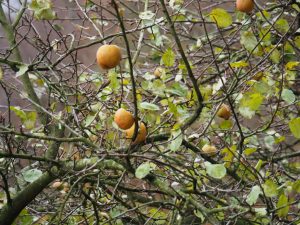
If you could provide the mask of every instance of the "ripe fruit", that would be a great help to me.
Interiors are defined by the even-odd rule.
[[[206,154],[207,154],[211,156],[215,155],[217,152],[217,150],[215,146],[206,144],[202,147],[202,151]]]
[[[59,181],[57,181],[52,184],[52,188],[59,189],[63,189],[63,183]]]
[[[114,121],[118,126],[120,128],[124,130],[129,129],[134,123],[134,119],[133,115],[129,112],[122,108],[121,108],[117,110],[114,117]]]
[[[120,63],[121,59],[121,51],[119,47],[115,45],[102,45],[98,50],[96,56],[98,65],[102,68],[105,69],[110,69],[115,67]]]
[[[228,120],[230,118],[231,114],[230,107],[228,105],[224,104],[222,104],[217,113],[217,117],[218,116],[226,120]]]
[[[160,78],[162,74],[163,70],[161,67],[157,67],[154,72],[155,77]]]
[[[136,144],[138,144],[145,141],[146,139],[147,134],[147,130],[145,125],[142,121],[139,126],[139,128],[137,136],[134,142],[133,141],[134,146]],[[133,126],[129,129],[125,131],[126,137],[127,138],[131,139],[133,137],[135,125],[134,123]]]
[[[249,13],[253,10],[254,6],[254,0],[237,0],[236,2],[236,6],[237,10],[241,11],[242,12]]]

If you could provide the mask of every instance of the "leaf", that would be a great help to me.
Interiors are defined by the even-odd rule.
[[[288,21],[284,19],[280,19],[278,20],[277,20],[275,24],[275,28],[282,33],[284,33],[288,32],[290,28],[289,25]]]
[[[263,193],[262,192],[259,186],[258,185],[254,185],[256,186],[252,187],[251,191],[247,197],[246,202],[250,205],[252,205],[256,203],[259,196],[259,194]]]
[[[293,92],[294,91],[292,91],[288,89],[283,89],[282,94],[282,98],[286,103],[291,104],[296,100],[296,98]]]
[[[109,87],[110,87],[115,91],[117,91],[118,90],[120,86],[120,82],[118,80],[118,75],[114,70],[110,70],[108,76],[110,80],[110,82]]]
[[[26,113],[18,106],[10,106],[10,111],[11,109],[14,113],[15,111],[15,113],[22,121],[26,119]]]
[[[23,209],[15,220],[13,224],[14,225],[32,225],[34,221],[34,216],[30,215],[30,213],[27,209]]]
[[[244,95],[240,102],[240,105],[244,107],[248,107],[250,110],[254,111],[258,110],[264,99],[264,96],[262,94],[258,93],[248,93]]]
[[[142,179],[147,176],[150,172],[156,168],[156,165],[154,163],[150,162],[146,162],[144,163],[143,163],[137,168],[135,172],[135,176],[140,179]]]
[[[252,52],[255,54],[257,54],[259,50],[258,47],[258,42],[253,32],[247,31],[245,31],[241,33],[241,39],[240,41],[243,46],[250,52],[254,51]]]
[[[19,69],[17,73],[16,72],[16,77],[22,76],[24,74],[28,71],[28,65],[24,64],[22,64],[18,66]]]
[[[289,211],[288,198],[283,194],[281,194],[278,200],[278,202],[276,206],[276,207],[281,209],[277,210],[277,215],[280,217],[286,217]]]
[[[233,68],[238,68],[247,67],[249,64],[247,62],[243,61],[237,61],[239,62],[234,62],[230,63],[230,66]]]
[[[272,51],[272,52],[270,56],[270,58],[274,63],[278,64],[280,61],[281,54],[279,50],[276,48],[273,50]]]
[[[225,10],[221,8],[216,8],[212,10],[209,15],[211,20],[216,23],[218,27],[223,28],[225,28],[231,25],[232,23],[232,18],[230,14]]]
[[[257,148],[247,148],[242,152],[247,156],[248,156],[257,151]]]
[[[209,176],[210,176],[216,179],[221,179],[225,176],[227,171],[226,170],[225,166],[222,164],[212,164],[209,162],[205,162],[204,165],[205,163],[206,170]]]
[[[35,112],[27,112],[26,114],[26,118],[23,122],[24,125],[26,129],[33,129],[35,126],[36,121],[37,117],[37,113]]]
[[[291,120],[290,119],[289,126],[289,127],[292,133],[296,138],[300,139],[300,117],[296,118],[295,118]]]
[[[37,169],[29,169],[31,170],[26,170],[26,171],[22,173],[24,180],[30,183],[34,182],[36,180],[42,175],[42,171]]]
[[[239,107],[239,111],[243,117],[250,119],[255,115],[255,111],[252,110],[248,107]]]
[[[178,82],[177,82],[173,84],[172,85],[170,88],[168,88],[164,90],[168,93],[174,94],[179,96],[184,97],[187,95],[188,89],[187,87],[182,85]]]
[[[141,12],[139,15],[139,18],[145,20],[151,20],[154,16],[155,14],[151,11],[143,11],[145,12]]]
[[[293,191],[297,191],[295,192],[300,193],[300,180],[298,180],[294,182],[292,186]]]
[[[162,61],[164,65],[170,67],[174,65],[175,61],[175,55],[171,48],[168,48],[164,53],[162,56]]]
[[[178,129],[176,130],[171,132],[171,142],[169,148],[170,146],[171,151],[177,151],[180,147],[182,143],[183,139],[183,137],[182,133],[180,129]]]
[[[29,5],[29,9],[33,10],[34,11],[34,15],[36,19],[41,20],[49,20],[57,18],[55,13],[52,9],[52,4],[51,0],[32,0],[31,4]]]
[[[296,61],[292,61],[288,62],[285,66],[285,69],[288,70],[292,70],[297,66],[300,64],[300,62]]]
[[[142,102],[141,104],[140,102],[140,107],[144,109],[146,109],[152,111],[156,111],[160,110],[160,107],[158,105],[151,103],[146,102]]]
[[[277,184],[275,184],[272,180],[268,179],[263,185],[264,192],[267,197],[274,197],[278,195],[278,191],[277,188],[278,188]]]

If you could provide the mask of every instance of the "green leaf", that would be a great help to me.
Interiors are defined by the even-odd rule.
[[[256,186],[252,187],[251,191],[247,197],[246,202],[250,205],[252,205],[256,203],[259,196],[262,192],[259,186],[258,185],[254,185]]]
[[[114,70],[110,70],[108,76],[110,80],[110,82],[109,87],[110,87],[115,91],[119,89],[120,85],[120,83],[118,79],[118,75]]]
[[[295,192],[300,193],[300,180],[298,180],[294,182],[292,186],[293,191],[297,191]]]
[[[279,50],[276,48],[273,50],[272,51],[272,52],[270,56],[270,58],[274,63],[278,64],[280,61],[281,54]]]
[[[221,8],[216,8],[212,10],[209,15],[211,20],[216,23],[218,27],[223,28],[225,28],[231,25],[232,23],[232,18],[230,14],[225,10]]]
[[[55,11],[54,13],[52,9],[52,4],[51,0],[32,0],[30,6],[29,4],[29,9],[33,10],[34,11],[34,15],[36,19],[41,20],[48,20],[55,19],[56,17]]]
[[[24,64],[22,64],[18,66],[19,69],[17,73],[16,72],[16,77],[22,76],[24,74],[28,71],[28,65]]]
[[[178,82],[177,82],[173,84],[172,85],[171,87],[166,89],[165,91],[168,93],[174,94],[179,96],[184,97],[187,95],[188,89],[186,86],[184,86]]]
[[[18,106],[10,106],[10,111],[11,109],[14,113],[15,111],[15,113],[22,121],[26,119],[26,113]]]
[[[27,112],[26,114],[26,118],[23,122],[24,125],[26,129],[33,129],[35,126],[36,121],[37,117],[37,113],[35,112]]]
[[[259,50],[258,46],[258,42],[253,32],[247,31],[245,31],[241,33],[241,39],[240,41],[243,46],[250,52],[252,52],[252,50],[254,54],[257,54]]]
[[[290,119],[289,126],[289,127],[292,133],[296,138],[300,139],[300,117],[296,118],[295,118],[291,120]]]
[[[248,156],[257,151],[257,148],[247,148],[242,152],[247,156]]]
[[[226,170],[225,166],[222,164],[212,164],[209,162],[205,162],[204,164],[206,168],[207,174],[212,177],[216,179],[221,179],[225,176],[227,171]]]
[[[278,195],[278,191],[277,188],[278,188],[277,184],[275,184],[272,180],[268,179],[263,185],[264,192],[267,197],[274,197]]]
[[[30,214],[27,209],[23,209],[15,220],[13,224],[14,225],[32,225],[34,221],[34,217],[31,215]]]
[[[288,62],[285,66],[285,69],[288,70],[292,70],[297,66],[300,64],[300,62],[298,61],[292,61]]]
[[[162,57],[162,63],[166,66],[170,67],[174,65],[175,61],[175,55],[171,48],[168,48],[164,53]]]
[[[284,33],[288,32],[290,28],[289,25],[288,21],[284,19],[280,19],[278,20],[277,20],[275,24],[275,28],[282,33]]]
[[[230,129],[233,125],[232,120],[224,120],[220,123],[219,127],[220,125],[220,128],[225,130]]]
[[[89,127],[95,119],[98,114],[96,112],[95,114],[91,114],[87,115],[87,116],[84,120],[84,127]]]
[[[156,111],[160,110],[160,107],[158,105],[151,103],[146,102],[142,102],[141,104],[140,102],[140,107],[144,109],[146,109],[152,111]]]
[[[140,179],[142,179],[147,176],[150,172],[156,168],[156,165],[154,163],[150,162],[146,162],[144,163],[143,163],[137,168],[135,172],[135,176]]]
[[[244,95],[240,102],[240,105],[243,107],[247,107],[251,110],[254,111],[258,110],[264,99],[264,96],[262,94],[258,93],[248,93]]]
[[[22,172],[22,173],[24,180],[30,183],[34,182],[36,180],[42,175],[42,171],[41,171],[37,169],[31,169],[29,170],[24,171],[26,172]]]
[[[276,206],[276,207],[281,209],[277,210],[277,215],[280,217],[286,217],[289,211],[288,198],[283,194],[281,194],[278,200],[278,202]]]
[[[183,139],[183,137],[182,133],[180,129],[178,129],[176,130],[171,132],[171,142],[169,148],[170,146],[171,151],[177,151],[180,147],[182,143]]]
[[[294,91],[292,91],[288,89],[283,89],[282,94],[282,98],[286,103],[291,104],[296,100],[296,98],[293,92]]]
[[[239,62],[234,62],[230,63],[230,66],[233,68],[238,68],[247,67],[249,64],[247,62],[243,61],[237,61]]]

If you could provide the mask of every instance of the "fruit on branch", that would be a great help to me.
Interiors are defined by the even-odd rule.
[[[154,74],[156,78],[160,78],[162,74],[163,70],[161,67],[157,67],[154,72]]]
[[[121,52],[120,48],[116,45],[102,45],[97,51],[96,56],[98,65],[102,68],[105,69],[110,69],[115,67],[120,64],[121,58]]]
[[[68,182],[64,182],[63,185],[63,190],[65,193],[69,192],[70,188],[70,184]]]
[[[227,105],[223,103],[220,107],[217,113],[217,116],[226,120],[228,120],[230,118],[231,114],[230,107]]]
[[[147,129],[144,123],[142,121],[139,125],[139,128],[138,133],[136,138],[133,142],[132,144],[138,144],[144,142],[146,139],[147,133]],[[132,139],[134,132],[135,124],[133,124],[133,126],[129,129],[125,130],[126,138],[131,139]]]
[[[63,188],[63,183],[59,181],[57,181],[53,183],[51,187],[55,189],[62,190]]]
[[[242,12],[249,13],[253,10],[254,6],[254,0],[237,0],[236,2],[236,6],[237,10]]]
[[[212,156],[216,154],[217,153],[217,149],[214,145],[210,145],[206,144],[202,147],[202,151],[206,154]]]
[[[122,108],[120,108],[115,112],[114,121],[118,126],[121,129],[126,130],[130,128],[134,123],[134,118],[132,114],[128,111]]]

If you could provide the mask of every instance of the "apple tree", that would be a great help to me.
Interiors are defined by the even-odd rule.
[[[300,0],[239,0],[235,1],[173,0],[145,0],[141,1],[119,0],[24,0],[20,1],[0,0],[0,23],[1,27],[0,54],[0,225],[19,224],[211,224],[300,224],[300,106],[299,102],[300,86],[299,76],[300,60]],[[116,59],[109,49],[99,61],[97,49],[104,46],[117,46],[122,57]],[[125,130],[120,128],[120,120],[130,124]],[[129,114],[114,116],[119,109]]]

